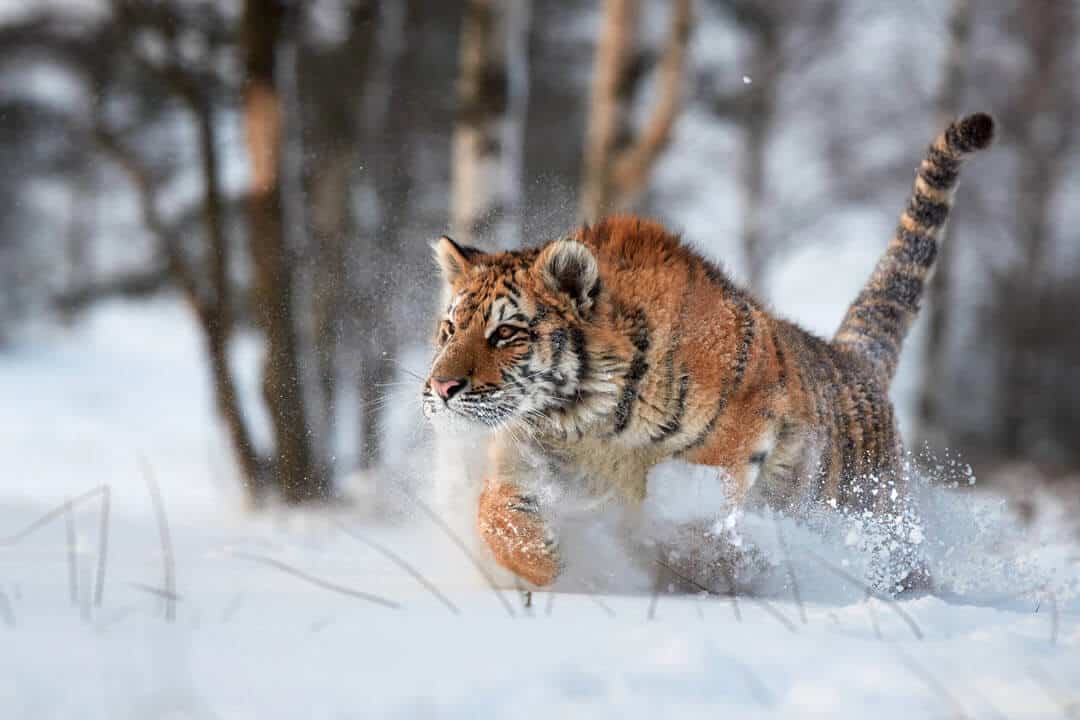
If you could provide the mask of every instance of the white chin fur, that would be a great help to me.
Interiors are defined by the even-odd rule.
[[[446,407],[437,407],[430,410],[426,405],[424,411],[435,431],[441,434],[447,434],[465,436],[473,436],[490,434],[492,428],[478,421],[459,414]]]

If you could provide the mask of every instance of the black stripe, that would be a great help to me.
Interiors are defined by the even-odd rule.
[[[942,225],[948,216],[949,206],[944,203],[939,203],[915,191],[911,197],[907,211],[910,217],[922,226],[929,228],[936,228]]]
[[[832,473],[833,451],[833,433],[828,432],[828,427],[821,425],[825,430],[825,440],[821,452],[818,473],[816,493],[818,498],[822,498],[826,487],[828,486]]]
[[[563,354],[566,342],[566,330],[559,328],[550,332],[549,339],[552,350],[551,366],[553,370],[557,370]]]
[[[929,166],[922,166],[919,170],[919,175],[928,186],[941,191],[947,191],[952,189],[956,184],[959,175],[958,168],[946,168],[934,163],[930,163]]]
[[[543,305],[538,305],[536,309],[536,315],[530,320],[528,322],[529,327],[535,327],[547,316],[547,308]]]
[[[714,285],[722,289],[727,293],[737,292],[735,287],[720,267],[710,261],[702,259],[702,265],[707,279]]]
[[[681,423],[681,417],[684,411],[685,395],[689,380],[685,366],[681,371],[679,398],[675,398],[675,357],[680,347],[689,305],[689,296],[695,284],[695,275],[689,265],[686,269],[685,286],[682,295],[678,313],[674,327],[669,336],[669,346],[664,361],[666,384],[666,395],[665,406],[670,407],[673,400],[677,403],[674,421],[675,431],[669,430],[672,424],[671,417],[660,425],[660,436],[653,436],[653,441],[661,440],[676,431]]]
[[[868,390],[867,401],[870,407],[869,417],[870,421],[869,429],[872,442],[867,444],[865,449],[871,467],[875,469],[884,468],[888,463],[884,462],[881,432],[882,428],[881,415],[881,407],[886,400],[883,396],[879,387],[874,386]]]
[[[902,244],[900,249],[896,254],[897,259],[902,262],[909,263],[922,268],[929,268],[933,263],[938,252],[938,244],[935,239],[927,235],[909,230],[903,226],[899,226],[895,234]]]
[[[650,440],[655,443],[659,443],[679,432],[682,426],[682,419],[686,410],[686,404],[690,383],[690,378],[683,367],[679,388],[679,392],[676,399],[675,412],[660,425],[658,434],[651,435]]]
[[[898,328],[892,330],[881,326],[867,325],[869,326],[858,331],[858,337],[854,340],[846,340],[843,344],[849,347],[857,347],[869,358],[881,357],[893,362],[898,354],[898,343],[901,332]],[[866,307],[857,309],[857,313],[861,316]],[[875,307],[888,307],[883,304]]]
[[[921,278],[894,271],[886,279],[879,291],[881,297],[901,305],[912,308],[916,308],[923,291],[924,282]]]
[[[830,371],[829,348],[817,338],[812,338],[812,342],[808,344],[809,357],[806,358],[806,365],[810,371],[814,387],[808,389],[814,395],[815,423],[824,433],[824,442],[819,460],[817,480],[816,497],[821,498],[829,482],[833,472],[833,441],[835,434],[835,420],[833,409],[835,402],[836,388]],[[820,390],[824,389],[824,397]]]
[[[725,411],[729,402],[741,385],[749,358],[750,348],[754,338],[756,330],[755,322],[750,305],[744,299],[738,298],[738,309],[742,314],[742,323],[743,331],[734,366],[731,380],[722,390],[717,402],[716,410],[701,432],[687,445],[678,452],[685,453],[702,445],[715,429],[717,423]]]
[[[857,471],[854,460],[855,451],[854,438],[850,430],[852,424],[850,416],[845,409],[846,402],[843,402],[849,399],[850,387],[841,387],[842,399],[838,394],[836,409],[840,432],[841,462],[838,498],[839,503],[846,506],[852,503],[853,491],[857,476]]]
[[[587,378],[589,371],[589,358],[586,350],[585,341],[586,339],[584,331],[578,327],[571,328],[571,348],[577,359],[578,367],[576,381],[579,395],[582,393],[581,386]]]
[[[888,302],[883,302],[884,299],[879,292],[863,293],[859,299],[855,308],[855,316],[868,326],[864,331],[872,329],[876,331],[892,334],[898,333],[908,314],[906,309],[901,309]]]
[[[638,393],[638,386],[649,368],[646,356],[650,343],[648,329],[644,310],[639,309],[634,314],[634,329],[631,336],[631,340],[636,350],[635,354],[625,378],[625,383],[622,394],[614,412],[615,423],[614,428],[614,434],[618,435],[628,427],[631,416],[631,410]]]
[[[858,437],[848,429],[854,448],[853,469],[860,474],[864,475],[869,472],[868,464],[867,447],[869,436],[869,427],[871,412],[871,407],[867,398],[867,391],[864,383],[858,382],[851,385],[854,413],[851,419],[859,430]]]
[[[952,155],[931,145],[927,153],[927,159],[933,164],[941,170],[946,172],[959,173],[960,161]]]
[[[845,384],[845,380],[836,363],[835,357],[831,357],[830,367],[833,385],[836,389],[833,399],[833,405],[834,423],[841,451],[841,467],[833,470],[839,474],[837,500],[842,504],[846,504],[851,489],[853,469],[853,439],[850,432],[851,422],[844,403],[850,390]]]
[[[986,138],[979,139],[979,133],[965,132],[963,131],[965,127],[960,121],[949,126],[945,132],[945,137],[947,145],[956,152],[967,154],[979,149],[985,146]]]
[[[778,385],[782,386],[786,386],[788,373],[785,354],[780,343],[777,327],[774,325],[771,335],[772,343],[773,341],[775,355],[779,369]]]

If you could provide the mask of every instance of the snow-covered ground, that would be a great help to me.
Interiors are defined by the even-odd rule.
[[[401,523],[376,523],[361,503],[334,511],[248,515],[241,509],[213,412],[196,334],[182,305],[167,299],[137,306],[113,304],[98,308],[68,332],[44,331],[0,356],[0,718],[6,718],[699,717],[1058,717],[1080,715],[1080,556],[1068,524],[1048,501],[1034,530],[1020,529],[1002,499],[969,488],[962,466],[924,494],[927,556],[944,595],[894,603],[867,597],[857,581],[860,559],[850,548],[857,526],[831,521],[822,537],[781,518],[746,515],[727,531],[755,560],[754,594],[729,597],[669,593],[674,577],[654,583],[660,569],[624,558],[609,536],[587,529],[565,540],[567,556],[591,558],[573,568],[577,582],[560,593],[535,593],[529,609],[515,590],[492,591],[469,559],[405,493],[396,493]],[[648,514],[653,527],[669,531],[709,516],[709,478],[685,479],[678,467],[654,477]],[[105,483],[110,489],[106,562],[101,576],[101,495],[90,497],[14,542],[4,544],[51,510]],[[168,523],[171,563],[163,551],[151,488],[158,488]],[[251,365],[254,347],[241,342],[236,362]]]

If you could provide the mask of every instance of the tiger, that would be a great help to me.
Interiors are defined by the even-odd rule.
[[[932,142],[916,173],[913,190],[889,245],[830,342],[774,314],[714,264],[655,221],[625,214],[608,217],[538,247],[490,253],[441,237],[432,246],[442,279],[444,309],[436,330],[434,358],[422,391],[423,413],[430,421],[483,429],[488,460],[474,524],[497,563],[535,587],[552,585],[564,566],[558,540],[530,488],[530,478],[545,471],[580,480],[596,492],[607,490],[632,507],[644,502],[650,468],[671,458],[723,470],[725,495],[738,507],[752,492],[780,510],[809,502],[864,511],[880,510],[906,490],[902,467],[904,448],[888,393],[904,338],[912,324],[948,218],[961,165],[969,155],[991,144],[995,123],[989,114],[976,113],[953,122]]]

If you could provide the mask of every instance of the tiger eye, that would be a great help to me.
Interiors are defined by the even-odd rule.
[[[452,322],[448,321],[444,321],[440,327],[438,335],[438,340],[439,344],[445,344],[454,333],[455,328]]]

